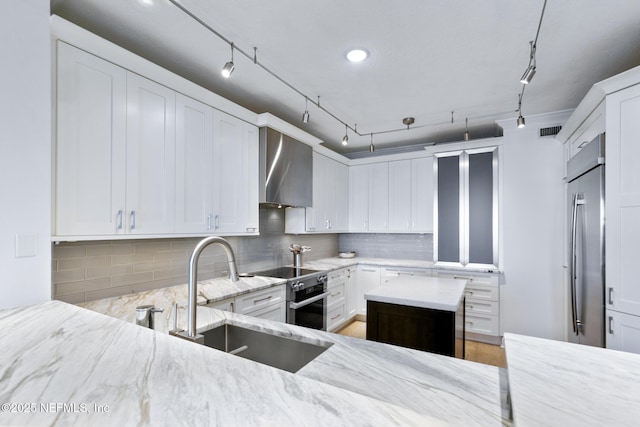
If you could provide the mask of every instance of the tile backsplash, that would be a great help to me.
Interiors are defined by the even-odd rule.
[[[433,261],[433,234],[342,234],[339,238],[339,247],[340,251],[355,251],[357,256],[366,257]]]
[[[52,247],[52,278],[54,299],[77,303],[89,301],[186,283],[189,256],[200,238],[179,238],[175,239],[152,239],[80,242],[64,242]],[[260,209],[260,236],[226,237],[234,250],[239,272],[250,272],[293,263],[288,247],[292,242],[311,246],[312,251],[304,254],[304,261],[337,256],[339,236],[335,235],[284,235],[284,211],[275,209]],[[216,245],[205,248],[199,260],[198,277],[202,279],[224,276],[228,274],[226,258],[222,249]]]

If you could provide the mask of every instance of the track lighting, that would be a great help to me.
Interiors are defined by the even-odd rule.
[[[232,43],[230,44],[231,48],[231,60],[225,64],[222,70],[221,71],[222,76],[226,78],[229,78],[232,73],[233,72],[235,67],[233,62],[234,44]]]
[[[533,41],[530,41],[530,59],[529,64],[522,77],[520,81],[523,84],[529,84],[536,72],[536,60],[535,56],[536,46]]]
[[[525,126],[525,120],[521,113],[522,99],[524,92],[524,86],[523,88],[523,92],[519,94],[518,109],[519,116],[517,120],[517,127],[520,128],[524,128]]]
[[[302,116],[302,120],[305,124],[309,122],[309,118],[308,105],[308,99],[309,98],[305,97],[305,110]]]
[[[371,140],[369,148],[369,152],[373,153],[375,150],[375,148],[373,144],[373,133],[371,133],[370,136],[371,136]]]
[[[345,125],[345,135],[342,140],[342,145],[346,146],[347,144],[348,146],[348,136],[347,131],[348,133],[348,128],[346,124]]]
[[[468,128],[468,118],[465,118],[465,126],[464,139],[465,141],[469,141],[470,139],[470,134]]]

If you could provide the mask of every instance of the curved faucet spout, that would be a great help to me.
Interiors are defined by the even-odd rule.
[[[229,268],[229,277],[232,282],[239,281],[234,253],[228,241],[220,237],[215,236],[211,236],[201,240],[194,249],[190,258],[188,273],[188,315],[187,336],[194,339],[196,335],[196,315],[197,293],[197,270],[198,262],[201,252],[209,245],[216,243],[221,245],[227,257]]]

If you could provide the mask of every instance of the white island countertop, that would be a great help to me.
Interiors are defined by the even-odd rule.
[[[566,426],[596,427],[607,426],[640,426],[640,355],[589,346],[506,333],[504,337],[508,370],[509,383],[514,425],[519,427]]]
[[[467,279],[457,279],[433,277],[409,276],[400,276],[391,280],[386,284],[365,293],[365,300],[429,309],[447,311],[456,311],[463,300],[465,287],[467,283]]]

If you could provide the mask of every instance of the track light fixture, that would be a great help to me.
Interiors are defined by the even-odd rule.
[[[342,140],[342,145],[344,146],[348,145],[348,127],[345,123],[345,134]]]
[[[310,114],[309,116],[308,107],[308,99],[309,98],[305,97],[305,110],[302,116],[302,120],[305,124],[309,122]]]
[[[468,128],[468,118],[465,118],[465,126],[464,139],[465,141],[469,141],[470,139],[470,134]]]
[[[225,64],[221,71],[222,76],[226,78],[230,77],[235,68],[233,60],[234,47],[234,43],[230,43],[231,49],[231,60]]]
[[[524,128],[525,126],[525,120],[523,116],[522,115],[521,111],[522,97],[524,92],[524,88],[523,87],[523,91],[519,96],[518,107],[518,111],[519,115],[517,121],[517,127],[520,128]]]
[[[536,46],[534,45],[534,41],[530,41],[530,59],[529,64],[522,77],[520,81],[523,84],[529,84],[536,72],[536,60],[535,56]]]
[[[375,150],[375,148],[373,144],[373,133],[371,133],[370,136],[371,136],[371,140],[369,148],[369,152],[373,153]]]

